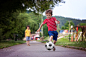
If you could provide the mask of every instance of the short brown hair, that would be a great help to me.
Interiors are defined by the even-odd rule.
[[[45,14],[46,13],[47,14],[51,14],[52,16],[52,11],[53,10],[50,9],[46,10]]]
[[[26,27],[30,27],[28,24]]]

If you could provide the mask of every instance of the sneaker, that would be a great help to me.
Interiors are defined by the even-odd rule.
[[[53,50],[54,51],[57,49],[54,47]]]

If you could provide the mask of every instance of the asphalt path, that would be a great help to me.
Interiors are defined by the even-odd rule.
[[[26,43],[18,45],[13,46],[6,48],[0,49],[0,57],[86,57],[86,51],[79,50],[75,49],[68,48],[57,46],[56,47],[56,51],[51,50],[51,51],[46,50],[45,45],[46,44],[34,41],[31,41],[30,44],[32,46],[27,46]]]

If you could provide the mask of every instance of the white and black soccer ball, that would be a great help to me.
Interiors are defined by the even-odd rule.
[[[48,50],[52,50],[54,48],[54,44],[50,41],[51,42],[47,42],[45,45],[46,49]]]

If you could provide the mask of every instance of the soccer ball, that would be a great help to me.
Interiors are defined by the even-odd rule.
[[[51,42],[47,42],[45,45],[46,49],[48,50],[52,50],[54,48],[54,44],[50,41]]]

